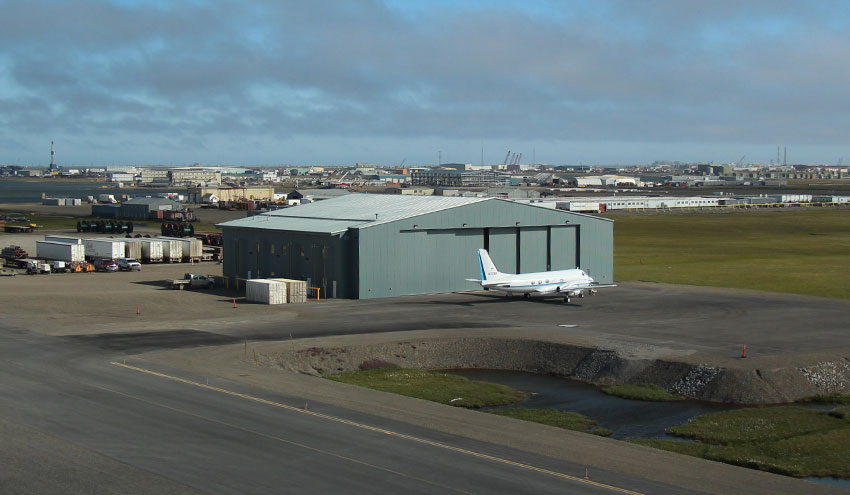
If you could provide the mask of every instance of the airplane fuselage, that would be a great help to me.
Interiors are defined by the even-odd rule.
[[[526,293],[560,293],[560,288],[577,283],[590,283],[594,281],[582,270],[576,269],[556,271],[529,273],[514,275],[505,275],[499,278],[486,280],[481,284],[484,288],[519,294]]]

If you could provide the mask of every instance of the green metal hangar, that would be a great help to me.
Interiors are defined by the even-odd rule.
[[[613,279],[613,221],[606,219],[492,198],[426,197],[399,195],[351,194],[345,196],[218,224],[223,230],[224,258],[223,274],[232,278],[290,278],[308,281],[308,285],[321,288],[322,297],[367,298],[474,290],[481,287],[464,279],[480,277],[477,249],[486,248],[501,272],[514,273],[583,268],[600,283],[611,283]]]

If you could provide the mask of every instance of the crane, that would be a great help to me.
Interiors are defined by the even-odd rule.
[[[503,162],[502,168],[503,166],[504,168],[507,164],[508,160],[509,156],[510,158],[511,152],[512,151],[508,150],[507,154]]]
[[[737,161],[736,165],[737,167],[741,167],[746,157],[746,155],[744,155]]]

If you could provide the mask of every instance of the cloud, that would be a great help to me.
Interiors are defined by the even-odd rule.
[[[238,143],[255,142],[275,162],[284,152],[291,162],[310,162],[345,154],[319,145],[291,155],[293,139],[313,143],[361,140],[367,150],[382,142],[388,158],[423,140],[461,143],[487,141],[538,143],[563,151],[562,163],[571,161],[575,143],[633,143],[605,153],[623,162],[654,160],[634,153],[666,147],[678,153],[715,144],[736,155],[741,148],[771,146],[776,142],[811,145],[812,160],[826,159],[817,146],[831,153],[850,144],[842,130],[848,123],[848,65],[841,62],[850,47],[844,3],[623,1],[527,4],[520,2],[398,2],[200,1],[192,2],[26,1],[12,1],[4,9],[5,25],[0,34],[0,98],[0,124],[7,135],[19,133],[21,143],[40,143],[39,135],[56,134],[78,142],[110,141],[134,144],[112,147],[116,161],[131,162],[203,155],[207,160],[245,162]],[[86,163],[84,148],[67,153]],[[430,148],[410,161],[430,159]],[[309,156],[308,149],[320,149],[320,156]]]

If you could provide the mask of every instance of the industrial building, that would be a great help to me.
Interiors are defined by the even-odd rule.
[[[124,202],[121,204],[98,204],[92,205],[92,215],[97,217],[110,218],[143,219],[151,218],[151,213],[159,211],[180,211],[183,209],[182,205],[178,202],[164,198],[138,197]]]
[[[310,286],[321,288],[322,297],[373,298],[415,294],[440,293],[480,289],[477,284],[464,279],[481,277],[475,250],[486,247],[500,270],[506,273],[534,272],[582,267],[600,283],[611,283],[613,279],[613,221],[571,212],[546,209],[495,198],[431,197],[396,195],[351,194],[346,196],[222,223],[224,249],[223,274],[231,278],[284,278],[306,280]]]
[[[231,202],[249,201],[253,200],[270,201],[274,200],[274,186],[269,186],[257,185],[255,186],[241,186],[191,187],[187,188],[187,195],[188,203],[199,204],[222,201]],[[214,196],[215,201],[211,201]]]
[[[481,187],[504,186],[510,185],[510,176],[506,174],[487,170],[477,170],[473,171],[461,170],[451,170],[429,169],[427,170],[413,170],[411,173],[411,183],[415,186],[431,185],[445,187]]]

